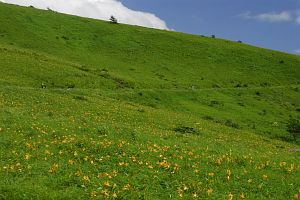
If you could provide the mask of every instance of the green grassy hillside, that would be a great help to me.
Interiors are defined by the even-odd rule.
[[[292,199],[300,195],[300,172],[299,153],[288,149],[299,149],[299,141],[294,141],[287,131],[287,121],[292,118],[299,119],[300,103],[300,57],[225,40],[105,22],[101,21],[0,3],[0,199],[74,199],[103,198],[128,199],[204,199]]]

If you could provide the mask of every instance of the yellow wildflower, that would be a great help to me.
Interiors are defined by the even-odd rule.
[[[128,190],[132,187],[131,186],[130,184],[126,184],[123,188],[123,190]]]
[[[116,193],[114,192],[112,195],[113,198],[117,198],[118,197]]]
[[[153,169],[153,166],[151,165],[148,166],[149,169]]]
[[[169,169],[170,167],[169,163],[165,160],[164,161],[160,163],[160,165],[162,168]]]
[[[174,171],[178,171],[180,168],[180,167],[176,162],[174,165]]]
[[[25,160],[29,160],[31,157],[31,155],[27,153],[26,153],[24,157]]]
[[[109,182],[107,180],[106,183],[105,181],[103,185],[106,187],[110,187],[111,186]]]
[[[189,189],[186,185],[184,185],[183,190],[185,191]]]
[[[241,192],[240,197],[241,199],[245,199],[246,198],[243,192],[242,194]]]
[[[81,176],[81,172],[78,170],[75,174],[75,176],[79,176],[77,177]]]
[[[69,160],[68,163],[70,165],[72,165],[76,162],[73,160]]]
[[[184,190],[183,191],[180,187],[179,189],[178,187],[177,192],[180,198],[184,197],[183,196]]]
[[[94,198],[96,198],[97,197],[97,193],[94,191],[91,192],[91,197]]]
[[[280,167],[286,166],[287,163],[285,162],[280,162]]]
[[[89,157],[87,156],[83,158],[85,160],[83,161],[88,161]]]
[[[215,174],[211,172],[212,173],[208,173],[208,177],[209,176],[213,177]]]
[[[291,164],[289,168],[288,169],[289,174],[290,173],[293,172],[294,168],[294,164]]]
[[[48,154],[49,156],[50,152],[49,150],[45,150],[45,154]]]
[[[233,200],[233,194],[230,192],[228,196],[229,198],[229,200]]]
[[[49,170],[50,173],[56,173],[58,171],[59,165],[57,164],[53,164]]]
[[[209,196],[213,193],[213,189],[211,188],[207,190],[207,195]]]
[[[100,193],[104,196],[107,197],[109,197],[109,191],[106,189],[103,190],[102,189]]]
[[[268,176],[267,175],[263,175],[263,179],[266,180],[268,179]]]
[[[87,183],[88,182],[90,182],[90,180],[88,176],[83,176],[83,181]]]

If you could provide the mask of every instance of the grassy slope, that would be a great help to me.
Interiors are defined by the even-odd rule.
[[[279,137],[289,140],[284,123],[291,117],[299,117],[296,109],[300,107],[298,86],[300,81],[300,57],[222,40],[124,25],[114,25],[100,21],[59,14],[52,12],[0,4],[0,131],[1,165],[0,198],[66,198],[70,197],[87,198],[94,194],[101,197],[115,193],[119,198],[155,198],[159,199],[183,197],[189,199],[196,194],[200,197],[227,198],[231,192],[236,198],[243,194],[249,199],[276,198],[287,199],[300,192],[298,155],[286,149],[297,145],[268,138]],[[172,130],[180,124],[194,128],[195,134],[179,134]],[[271,137],[259,136],[254,133]]]
[[[123,25],[114,26],[105,22],[74,17],[53,13],[18,7],[13,8],[14,15],[10,14],[12,7],[1,5],[1,19],[0,38],[1,44],[14,48],[32,50],[28,53],[35,53],[35,62],[43,58],[46,63],[51,59],[53,73],[42,74],[34,69],[28,69],[24,76],[28,76],[22,83],[18,78],[17,70],[10,72],[12,78],[1,78],[7,85],[18,80],[19,84],[29,86],[40,86],[43,82],[49,87],[64,87],[69,84],[78,88],[99,88],[103,89],[122,88],[135,88],[135,90],[114,94],[113,97],[123,99],[140,104],[168,108],[175,110],[192,112],[203,117],[210,116],[216,121],[222,121],[231,120],[245,128],[255,127],[255,132],[266,134],[276,137],[287,137],[285,131],[285,123],[291,114],[294,118],[297,114],[296,110],[299,106],[299,92],[293,90],[292,85],[298,87],[300,74],[299,65],[299,57],[268,50],[256,48],[247,45],[221,40],[170,32],[154,30]],[[215,93],[210,90],[204,91],[200,89],[225,88],[233,88],[239,85],[248,87],[241,90],[222,90]],[[69,73],[60,73],[62,67],[67,69]],[[272,125],[275,121],[280,125],[274,129]],[[152,89],[171,89],[167,92]],[[256,87],[267,87],[266,91],[262,90]],[[191,86],[199,90],[191,92]],[[38,78],[31,73],[39,73]],[[20,61],[23,65],[27,65],[25,61]],[[242,113],[243,118],[235,113]],[[44,71],[50,71],[47,66]],[[32,63],[31,58],[27,62]],[[139,93],[143,92],[143,98]],[[8,57],[7,62],[11,62]],[[187,94],[191,97],[186,98]]]

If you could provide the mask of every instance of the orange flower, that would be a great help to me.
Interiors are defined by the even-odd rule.
[[[162,168],[169,169],[170,167],[169,163],[165,160],[164,161],[160,163],[160,165]]]

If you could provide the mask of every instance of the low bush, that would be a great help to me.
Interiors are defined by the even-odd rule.
[[[76,100],[87,101],[88,99],[86,97],[82,96],[74,96],[73,99]]]
[[[194,128],[181,125],[177,126],[177,127],[173,129],[173,131],[183,134],[198,134],[198,133]]]
[[[224,126],[225,125],[229,127],[235,128],[236,129],[240,129],[240,125],[239,124],[234,122],[231,120],[227,120],[224,122]]]
[[[75,88],[75,84],[73,83],[67,83],[65,86],[69,89],[71,89]]]
[[[202,119],[207,120],[213,121],[215,119],[211,116],[205,115],[207,116],[203,116]]]
[[[295,141],[296,141],[299,136],[300,138],[300,121],[296,119],[290,119],[287,124],[287,130],[293,137]]]

